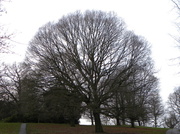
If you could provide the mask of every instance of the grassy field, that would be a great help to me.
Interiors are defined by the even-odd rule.
[[[21,123],[0,123],[0,134],[18,134],[19,132],[20,127]]]
[[[69,127],[69,125],[65,125],[51,124],[27,124],[27,134],[95,134],[94,131],[94,126],[83,126]],[[166,134],[164,133],[168,130],[167,129],[161,128],[148,128],[142,127],[132,128],[126,127],[108,126],[104,126],[103,129],[104,127],[105,134]]]
[[[38,123],[28,123],[27,126],[27,134],[95,134],[94,130],[94,126],[81,126],[71,127],[68,125],[58,124],[54,124]],[[165,132],[169,129],[160,128],[156,128],[140,127],[134,128],[126,127],[108,126],[103,126],[105,133],[106,134],[165,134]],[[0,123],[0,134],[18,134],[19,132],[20,127],[21,123]]]

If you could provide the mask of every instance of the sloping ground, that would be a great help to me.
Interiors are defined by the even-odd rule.
[[[18,134],[19,132],[19,128],[20,130],[21,123],[0,123],[0,134]]]
[[[94,126],[83,126],[69,127],[69,125],[50,124],[49,124],[27,124],[27,134],[95,134],[94,130]],[[108,126],[104,126],[103,129],[104,127],[105,134],[166,134],[164,133],[168,130],[167,129],[161,128],[132,128],[126,127]]]
[[[140,127],[135,128],[125,127],[109,127],[111,128],[105,127],[105,131],[107,128],[107,132],[111,134],[111,133],[114,134],[165,134],[165,132],[169,129],[160,128],[156,128]]]

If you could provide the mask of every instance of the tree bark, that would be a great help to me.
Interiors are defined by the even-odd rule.
[[[104,131],[103,130],[100,118],[100,113],[96,112],[93,112],[95,123],[95,131],[96,133],[100,133]]]
[[[90,113],[91,123],[92,127],[94,124],[94,120],[93,115],[91,110]]]
[[[122,125],[126,125],[125,119],[123,115],[122,120]]]
[[[71,120],[70,122],[70,126],[73,127],[75,127],[75,125],[74,121]]]
[[[131,127],[134,128],[135,128],[134,121],[134,119],[131,119]]]
[[[70,119],[70,125],[71,127],[75,127],[75,118],[71,118],[73,119]]]
[[[116,117],[116,122],[117,124],[115,125],[120,126],[120,124],[121,126],[120,121],[119,117]]]
[[[155,115],[155,128],[157,128],[157,117]]]

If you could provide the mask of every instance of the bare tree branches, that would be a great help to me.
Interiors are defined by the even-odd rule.
[[[43,71],[49,73],[58,79],[64,86],[68,90],[77,92],[87,106],[93,113],[96,126],[96,132],[102,132],[103,130],[101,125],[100,116],[102,105],[106,103],[108,99],[112,97],[117,89],[117,86],[128,80],[137,69],[134,67],[143,67],[151,65],[149,54],[150,54],[148,44],[144,39],[137,36],[134,33],[126,31],[124,22],[113,13],[107,13],[99,11],[86,11],[85,13],[77,12],[63,17],[56,23],[49,23],[39,29],[33,40],[31,42],[28,50],[31,64]]]
[[[171,0],[179,11],[180,13],[180,1],[178,0]]]
[[[175,7],[175,11],[177,11],[177,20],[175,20],[175,24],[177,29],[178,34],[180,31],[180,25],[179,21],[180,17],[180,1],[178,0],[171,0]],[[176,36],[175,34],[173,37],[178,44],[178,47],[180,43],[180,39],[179,35]]]
[[[152,118],[152,120],[154,124],[155,127],[159,126],[158,125],[158,120],[160,117],[164,112],[164,111],[161,99],[159,95],[158,91],[154,91],[156,92],[152,92],[150,95],[149,100],[149,107],[150,105],[149,111]]]
[[[180,119],[180,89],[179,87],[175,89],[173,93],[170,94],[168,100],[167,105],[168,103],[168,109],[167,116],[165,116],[164,121],[166,126],[172,128],[180,128],[180,123],[179,125]]]
[[[168,103],[170,107],[173,112],[180,116],[180,88],[179,88],[174,91],[175,92],[169,95]]]
[[[168,115],[169,113],[168,117],[165,117],[164,120],[166,126],[170,128],[175,128],[175,127],[180,121],[179,122],[179,117],[173,112],[169,112]]]
[[[7,52],[8,44],[8,40],[10,40],[10,39],[12,35],[13,34],[7,34],[4,29],[4,25],[2,24],[0,24],[0,31],[1,29],[0,38],[0,52],[5,53],[3,52]],[[0,0],[0,18],[2,14],[3,13],[7,11],[3,8],[3,4],[1,4],[7,0]]]

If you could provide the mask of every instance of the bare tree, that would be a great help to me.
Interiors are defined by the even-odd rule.
[[[87,106],[93,113],[94,118],[95,122],[95,132],[104,132],[101,124],[100,115],[102,109],[103,104],[107,103],[107,100],[113,96],[116,89],[115,82],[120,84],[127,80],[131,73],[132,73],[131,69],[139,57],[143,57],[145,55],[141,55],[141,49],[135,49],[139,47],[128,40],[132,37],[131,34],[126,31],[124,22],[113,13],[107,13],[99,11],[87,11],[83,14],[79,12],[62,17],[57,23],[49,23],[44,26],[40,28],[38,32],[30,43],[28,51],[29,52],[28,56],[29,60],[34,67],[39,68],[50,73],[55,77],[65,86],[67,90],[75,90],[81,97],[83,101]]]
[[[115,94],[114,99],[110,105],[111,109],[114,109],[110,112],[110,116],[114,116],[112,117],[117,119],[117,125],[120,125],[119,121],[121,120],[123,125],[124,123],[125,125],[125,119],[130,119],[132,127],[134,127],[134,122],[138,120],[139,124],[139,125],[146,120],[147,116],[147,110],[146,106],[148,101],[149,94],[154,90],[156,89],[158,83],[157,78],[153,75],[154,73],[153,65],[152,61],[150,57],[150,52],[148,48],[147,41],[143,39],[143,38],[138,36],[132,35],[130,39],[129,37],[128,40],[132,44],[131,48],[131,52],[137,56],[131,57],[131,60],[135,62],[135,63],[132,68],[127,71],[133,72],[131,74],[125,82],[117,85],[117,89]]]
[[[180,87],[179,87],[175,89],[174,92],[169,95],[168,102],[168,106],[169,106],[168,108],[170,112],[169,113],[169,117],[165,120],[166,126],[168,123],[169,127],[175,127],[180,128],[179,121],[180,123]]]
[[[21,93],[21,79],[23,70],[20,67],[20,66],[15,63],[11,66],[5,65],[2,72],[1,73],[0,85],[2,90],[4,90],[4,91],[8,97],[12,99],[10,100],[14,100],[17,103],[19,101]]]
[[[149,95],[155,90],[156,90],[158,82],[156,77],[153,76],[153,68],[150,61],[149,63],[148,59],[146,59],[143,63],[147,65],[145,66],[137,66],[137,65],[132,68],[134,73],[132,73],[128,80],[123,84],[118,87],[117,88],[116,93],[113,98],[109,100],[109,108],[107,108],[107,112],[106,115],[116,119],[117,125],[120,125],[120,120],[124,126],[125,124],[125,120],[129,119],[132,127],[136,127],[134,125],[135,121],[138,121],[139,125],[144,124],[148,119],[148,106],[147,108]],[[111,111],[108,110],[111,109]]]
[[[7,46],[8,48],[7,44],[8,46],[8,40],[11,38],[12,34],[9,34],[5,32],[5,30],[4,25],[0,23],[0,31],[1,29],[0,38],[0,52],[7,52]],[[7,1],[5,0],[0,0],[0,18],[3,14],[3,13],[7,12],[6,11],[4,7],[3,6],[3,2]]]
[[[158,125],[158,120],[160,116],[164,113],[164,105],[163,107],[162,102],[159,94],[158,91],[155,91],[151,93],[149,99],[149,110],[153,123],[154,121],[154,126],[157,127]]]
[[[179,115],[180,118],[180,87],[176,89],[175,90],[172,94],[169,95],[168,102],[170,108],[175,114]]]
[[[16,107],[16,113],[13,113],[16,115],[20,117],[22,113],[21,107],[22,91],[22,80],[23,76],[25,73],[24,74],[24,69],[21,68],[20,65],[16,64],[14,64],[11,66],[5,65],[2,72],[1,71],[1,75],[0,82],[1,92],[3,92],[3,96],[6,98],[7,98],[15,103]]]
[[[180,121],[179,122],[179,117],[177,117],[177,115],[173,112],[171,111],[167,114],[170,114],[164,118],[165,125],[170,128],[174,128]]]
[[[134,77],[134,79],[131,84],[127,87],[124,93],[125,97],[125,110],[127,118],[130,120],[131,126],[131,127],[135,127],[134,123],[136,122],[134,121],[138,121],[138,122],[140,126],[142,121],[143,125],[148,119],[148,108],[147,103],[148,105],[148,99],[151,92],[156,88],[157,84],[157,78],[149,74],[147,76],[146,72],[143,77],[142,73],[141,80],[137,78]]]
[[[175,117],[176,115],[177,117],[177,119],[180,119],[180,87],[174,91],[175,92],[169,95],[169,99],[168,102],[170,107],[169,107],[172,113],[173,112]],[[180,1],[178,0],[171,0],[173,3],[177,12],[178,18],[177,17],[177,22],[175,23],[177,28],[178,33],[180,33],[180,20],[179,22],[180,16]],[[179,36],[175,37],[176,42],[177,41],[179,49],[180,47],[180,36],[178,35]],[[170,114],[169,120],[170,119],[172,115]],[[180,126],[180,125],[178,126],[179,128]],[[180,122],[180,120],[179,120],[178,121]]]

